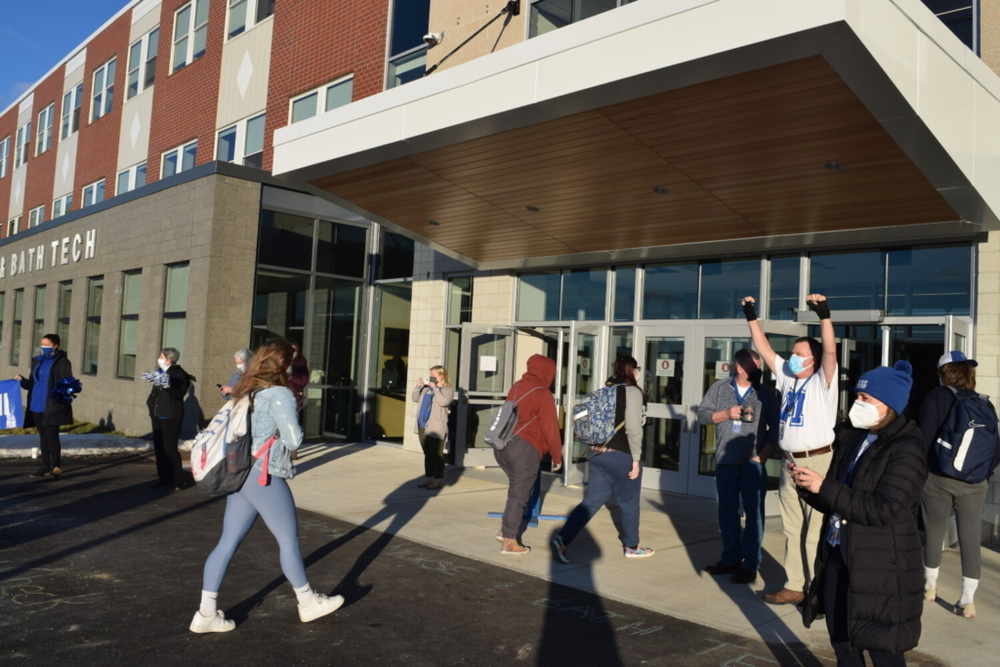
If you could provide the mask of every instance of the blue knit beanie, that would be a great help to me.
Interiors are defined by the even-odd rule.
[[[909,362],[903,360],[895,362],[894,367],[880,366],[862,375],[855,386],[855,392],[864,392],[890,407],[898,414],[902,414],[907,405],[912,384],[912,367]]]

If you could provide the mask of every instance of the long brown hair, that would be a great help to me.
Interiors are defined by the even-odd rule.
[[[256,390],[272,386],[288,387],[288,377],[287,370],[291,363],[294,353],[292,345],[284,339],[275,339],[264,344],[257,351],[245,372],[234,388],[232,394],[233,400],[238,400]]]
[[[628,355],[618,355],[613,366],[613,372],[616,380],[620,383],[633,386],[638,386],[637,380],[635,376],[635,372],[638,367],[638,363],[636,359]]]
[[[976,390],[976,372],[974,367],[967,362],[952,362],[943,365],[938,369],[939,375],[944,385],[960,389]]]

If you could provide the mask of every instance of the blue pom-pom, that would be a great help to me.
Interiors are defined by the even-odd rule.
[[[76,395],[82,392],[82,383],[78,379],[71,377],[60,379],[50,392],[49,396],[56,402],[62,404],[68,404],[72,402]]]
[[[912,366],[908,361],[904,360],[899,360],[894,364],[893,368],[898,371],[902,372],[908,375],[912,375],[913,370]]]

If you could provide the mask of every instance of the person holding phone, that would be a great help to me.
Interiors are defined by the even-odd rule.
[[[445,463],[444,448],[448,433],[448,418],[454,395],[446,369],[439,364],[430,369],[428,378],[417,378],[411,397],[413,401],[419,404],[415,428],[424,454],[425,479],[417,487],[434,490],[442,488]]]

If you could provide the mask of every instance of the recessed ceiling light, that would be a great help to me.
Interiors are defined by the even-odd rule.
[[[825,168],[830,171],[842,171],[846,169],[846,165],[842,163],[838,162],[829,162],[825,164]]]
[[[668,188],[660,187],[654,187],[653,192],[657,194],[665,195],[670,193],[670,190]]]
[[[432,220],[428,220],[428,225],[433,226],[440,226],[440,223],[436,221]]]
[[[534,212],[540,212],[540,207],[530,205],[525,207],[527,211]]]

